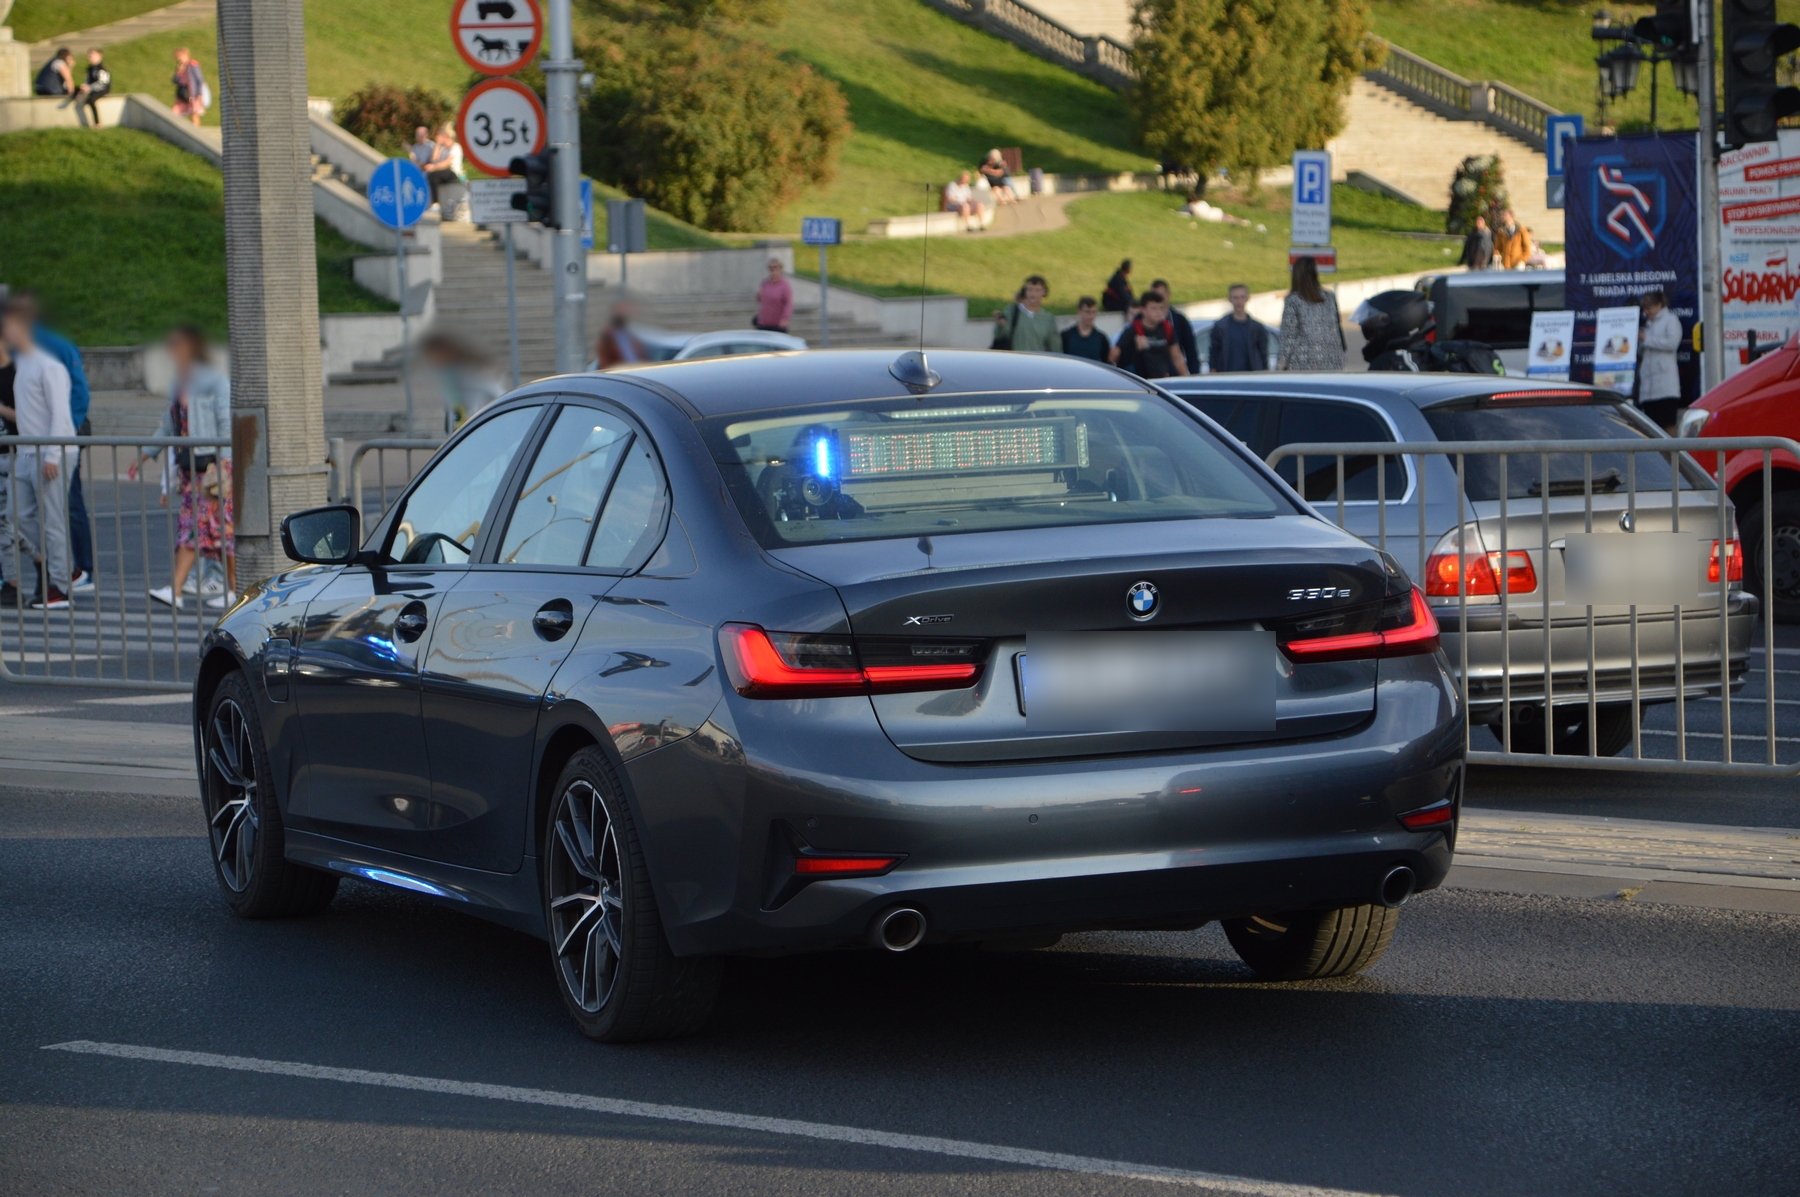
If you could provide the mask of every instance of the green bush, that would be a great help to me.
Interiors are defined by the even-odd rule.
[[[582,47],[581,55],[595,73],[595,89],[584,106],[582,142],[584,170],[693,224],[712,230],[755,231],[769,229],[777,212],[811,186],[834,179],[840,151],[851,130],[846,99],[838,86],[803,64],[792,63],[761,44],[671,23],[614,26],[611,37]]]
[[[404,89],[396,85],[372,82],[338,103],[336,114],[338,124],[379,151],[390,156],[406,156],[413,141],[416,128],[422,125],[434,131],[451,117],[454,108],[451,102],[432,90],[422,87]]]
[[[1509,202],[1501,159],[1496,155],[1472,155],[1464,159],[1458,168],[1451,184],[1446,226],[1447,233],[1464,234],[1471,230],[1476,217],[1486,217],[1490,229],[1498,227],[1500,214],[1508,208]]]

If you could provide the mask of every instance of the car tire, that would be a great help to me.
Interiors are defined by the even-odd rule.
[[[597,746],[577,751],[559,777],[549,815],[543,859],[545,915],[554,977],[567,1009],[585,1034],[602,1042],[623,1043],[680,1037],[699,1032],[713,1012],[722,979],[721,957],[676,957],[665,935],[635,825],[610,760]]]
[[[1785,624],[1800,623],[1800,492],[1777,492],[1772,497],[1772,528],[1774,540],[1773,573],[1773,613],[1776,621]],[[1744,555],[1745,585],[1762,600],[1769,601],[1769,596],[1764,595],[1763,510],[1759,502],[1740,514],[1738,525]]]
[[[215,874],[228,904],[239,917],[257,919],[317,914],[329,905],[338,890],[338,876],[288,861],[284,854],[284,827],[274,790],[267,780],[273,778],[252,686],[244,674],[235,671],[223,678],[209,703],[203,734],[202,798]]]
[[[1598,757],[1614,757],[1630,745],[1632,732],[1631,703],[1599,703],[1597,707],[1595,746]],[[1589,747],[1588,730],[1588,708],[1584,705],[1563,705],[1556,708],[1554,738],[1555,754],[1563,756],[1587,756]],[[1515,708],[1511,732],[1511,750],[1516,753],[1541,754],[1545,752],[1545,724],[1541,705],[1528,705]],[[1496,739],[1501,733],[1495,728]]]
[[[1372,966],[1386,951],[1398,922],[1399,909],[1370,904],[1323,911],[1292,911],[1222,921],[1228,939],[1241,960],[1267,981],[1298,981],[1350,975]]]

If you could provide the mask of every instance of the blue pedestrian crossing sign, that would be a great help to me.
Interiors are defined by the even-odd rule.
[[[430,205],[430,187],[422,170],[409,158],[390,158],[375,168],[367,188],[367,197],[374,216],[387,227],[398,229],[409,228],[418,222]]]
[[[838,218],[816,217],[805,217],[802,221],[802,243],[809,245],[828,246],[841,244],[841,222]]]
[[[1547,175],[1552,178],[1564,176],[1565,171],[1565,158],[1568,142],[1584,135],[1584,118],[1582,114],[1553,115],[1546,119],[1545,139],[1546,143]]]

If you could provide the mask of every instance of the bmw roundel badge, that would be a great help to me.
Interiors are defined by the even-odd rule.
[[[1126,597],[1128,614],[1135,621],[1147,621],[1155,616],[1159,607],[1159,597],[1157,587],[1149,581],[1138,581],[1128,589]]]

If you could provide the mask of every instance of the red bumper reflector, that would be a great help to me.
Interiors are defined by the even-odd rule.
[[[885,872],[898,863],[901,858],[897,856],[874,856],[842,857],[808,855],[795,857],[794,871],[797,875],[818,876],[852,876],[875,875]]]
[[[1400,822],[1409,830],[1418,831],[1448,824],[1454,820],[1454,809],[1450,800],[1446,799],[1432,805],[1399,816]]]
[[[1282,647],[1292,660],[1304,662],[1402,656],[1434,652],[1439,646],[1439,626],[1421,591],[1414,587],[1411,599],[1411,622],[1395,629],[1290,641]]]

